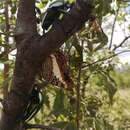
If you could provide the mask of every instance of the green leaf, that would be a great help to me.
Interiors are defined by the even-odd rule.
[[[64,102],[65,96],[63,90],[59,90],[56,95],[56,96],[53,107],[53,113],[56,117],[57,116],[61,114],[64,114],[65,109]]]
[[[115,81],[114,80],[109,74],[110,73],[102,73],[102,76],[105,89],[108,93],[111,104],[113,101],[113,97],[115,94],[117,90],[117,87],[115,86],[117,86]]]

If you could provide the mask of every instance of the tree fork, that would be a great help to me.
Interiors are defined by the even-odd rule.
[[[37,32],[36,24],[35,7],[35,0],[20,0],[19,2],[19,6],[17,18],[16,31],[16,42],[17,52],[15,65],[12,84],[12,89],[5,100],[4,99],[3,107],[4,107],[0,124],[0,130],[23,130],[20,126],[20,118],[28,102],[28,98],[29,94],[32,89],[36,74],[37,74],[39,66],[45,59],[62,45],[66,39],[67,39],[81,28],[84,23],[89,19],[91,14],[92,6],[91,0],[77,0],[77,1],[74,5],[69,13],[65,15],[61,23],[55,23],[50,31],[46,34],[42,36],[40,36]]]

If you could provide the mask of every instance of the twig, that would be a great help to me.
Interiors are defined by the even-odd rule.
[[[77,91],[76,89],[77,93],[77,101],[76,114],[77,114],[76,117],[77,130],[79,130],[80,126],[80,88],[81,84],[80,79],[81,81],[81,76],[82,64],[80,64],[78,72],[77,85]]]
[[[91,63],[81,67],[83,68],[83,69],[87,67],[91,66],[97,63],[110,59],[118,55],[123,53],[130,52],[130,50],[124,50],[124,51],[117,53],[107,57],[105,57],[96,61]]]
[[[130,36],[126,36],[128,37],[125,37],[121,43],[117,46],[114,47],[113,51],[114,51],[118,48],[122,46],[125,42],[127,40],[130,38]]]
[[[83,100],[85,98],[86,86],[87,85],[90,78],[91,74],[87,75],[84,79],[83,83],[82,87],[83,86],[82,90],[82,94]]]
[[[25,124],[25,128],[28,129],[36,129],[49,130],[62,130],[60,129],[48,126],[36,124]]]
[[[81,60],[79,64],[78,74],[77,81],[77,90],[76,88],[77,96],[77,100],[76,113],[76,118],[77,130],[81,129],[80,128],[80,104],[81,96],[80,98],[81,94],[80,96],[81,81],[81,73],[82,69],[83,57],[83,48],[81,51],[81,56],[82,54]],[[83,40],[82,42],[82,49],[83,47]]]
[[[116,12],[116,13],[112,27],[112,30],[110,42],[109,49],[111,49],[113,40],[114,33],[115,27],[116,22],[119,10],[119,7]]]

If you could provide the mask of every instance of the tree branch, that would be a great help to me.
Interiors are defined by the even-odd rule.
[[[28,103],[29,97],[29,95],[33,87],[33,84],[35,80],[35,77],[39,70],[40,66],[47,57],[61,46],[65,41],[67,39],[80,29],[83,25],[90,17],[92,9],[91,0],[78,0],[70,11],[69,14],[66,14],[61,22],[55,22],[51,30],[46,34],[41,37],[37,32],[36,29],[35,7],[35,0],[20,0],[19,5],[18,16],[17,20],[16,33],[16,41],[17,53],[15,66],[13,78],[12,83],[12,88],[8,96],[4,102],[3,104],[4,108],[2,116],[2,119],[0,123],[0,129],[3,130],[16,130],[16,125],[19,126],[21,119],[23,113]],[[19,127],[17,129],[18,130],[19,130]]]
[[[35,10],[35,0],[19,0],[19,5],[17,18],[16,31],[16,35],[22,34],[25,33],[25,34],[30,33],[36,33],[37,31],[36,21]]]
[[[122,46],[125,42],[126,41],[130,38],[130,36],[126,36],[128,37],[125,37],[121,43],[117,46],[115,46],[113,50],[115,51],[117,48],[122,47]]]
[[[83,69],[87,67],[91,66],[100,62],[102,62],[106,60],[110,59],[118,55],[123,53],[130,52],[130,50],[126,50],[122,51],[118,53],[111,55],[107,57],[102,58],[96,61],[86,65],[82,66]]]
[[[80,30],[84,24],[91,16],[92,5],[90,4],[93,3],[88,0],[83,0],[85,1],[79,0],[77,0],[77,1],[70,11],[69,14],[66,14],[61,22],[55,22],[51,30],[46,34],[42,36],[42,37],[37,40],[39,40],[38,44],[32,44],[32,50],[35,50],[34,54],[32,54],[33,56],[40,57],[44,57],[44,59],[46,55],[50,55],[52,53],[58,48],[71,36],[76,32]]]
[[[115,30],[115,26],[118,14],[119,10],[119,8],[118,8],[115,15],[114,21],[112,26],[112,30],[110,42],[109,49],[111,49],[113,41],[114,32]]]

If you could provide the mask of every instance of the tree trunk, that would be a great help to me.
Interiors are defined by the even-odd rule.
[[[88,19],[89,19],[92,7],[91,4],[90,0],[77,0],[77,1],[72,8],[69,14],[66,14],[61,22],[55,23],[52,28],[49,32],[42,36],[40,36],[37,32],[36,20],[35,13],[35,0],[20,0],[19,2],[19,6],[17,18],[16,33],[15,37],[16,41],[17,53],[15,65],[13,78],[12,89],[3,104],[4,107],[2,117],[0,124],[0,130],[22,130],[24,129],[20,127],[21,121],[21,117],[26,106],[28,102],[28,100],[29,94],[32,89],[36,74],[37,74],[39,66],[45,59],[62,45],[67,39],[81,28]]]

